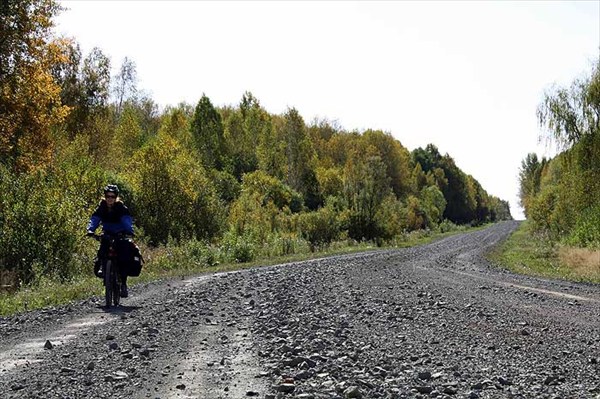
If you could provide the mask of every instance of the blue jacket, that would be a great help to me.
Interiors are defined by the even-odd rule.
[[[124,233],[133,235],[133,223],[131,215],[127,207],[120,201],[116,201],[111,210],[109,208],[105,200],[103,199],[92,215],[87,227],[87,231],[95,232],[101,223],[102,225],[103,232],[116,234],[117,233]]]

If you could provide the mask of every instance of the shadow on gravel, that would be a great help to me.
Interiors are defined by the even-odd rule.
[[[106,308],[106,307],[102,305],[99,305],[95,307],[105,313],[116,314],[125,314],[141,308],[141,306],[122,306]]]

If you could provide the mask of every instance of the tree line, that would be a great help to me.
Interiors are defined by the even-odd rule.
[[[539,157],[534,153],[530,153],[523,159],[519,173],[520,201],[527,217],[536,231],[542,233],[552,241],[583,247],[600,248],[600,63],[596,62],[586,76],[575,79],[569,87],[554,87],[547,92],[538,108],[538,117],[540,124],[544,129],[543,137],[557,144],[561,152],[553,158]]]
[[[442,155],[434,144],[410,151],[389,133],[378,130],[347,131],[327,119],[306,123],[295,107],[279,115],[269,113],[252,93],[246,91],[237,105],[215,106],[204,93],[196,105],[184,103],[162,109],[138,87],[135,61],[125,58],[115,76],[111,75],[111,59],[98,47],[85,56],[75,40],[54,36],[52,19],[61,11],[54,0],[8,0],[1,3],[0,81],[0,268],[17,270],[23,282],[45,273],[68,279],[84,267],[78,257],[83,241],[81,234],[105,184],[117,183],[134,216],[139,237],[154,246],[192,240],[229,248],[235,261],[251,260],[253,248],[278,245],[284,254],[300,241],[314,250],[341,239],[368,240],[381,244],[422,229],[450,228],[453,224],[478,224],[511,218],[508,202],[488,194],[476,179],[461,170],[449,154]]]

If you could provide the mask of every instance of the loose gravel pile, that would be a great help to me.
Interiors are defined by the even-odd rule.
[[[249,397],[282,398],[600,398],[600,289],[595,286],[517,276],[491,266],[482,255],[502,240],[517,226],[516,222],[506,222],[478,232],[451,237],[426,246],[401,250],[377,251],[210,276],[137,288],[121,310],[106,313],[98,307],[99,298],[64,308],[0,319],[0,398],[160,397],[233,398]]]

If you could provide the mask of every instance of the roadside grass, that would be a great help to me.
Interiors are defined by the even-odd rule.
[[[600,251],[582,248],[576,248],[554,243],[548,239],[532,231],[530,224],[525,220],[519,227],[507,240],[488,255],[488,259],[513,272],[521,274],[574,281],[600,283]]]
[[[349,240],[335,242],[326,247],[314,252],[307,251],[279,256],[259,256],[253,261],[241,263],[233,262],[216,262],[217,256],[205,252],[198,254],[197,248],[184,245],[153,248],[142,247],[146,263],[140,277],[130,277],[127,284],[131,286],[165,279],[182,278],[200,274],[231,271],[322,258],[329,256],[407,247],[422,245],[456,234],[483,229],[490,225],[475,227],[456,226],[452,231],[442,232],[422,231],[412,232],[381,246],[371,242],[357,242]],[[31,286],[23,287],[14,292],[0,292],[0,316],[7,316],[27,311],[62,305],[92,297],[104,295],[101,280],[92,275],[92,265],[89,264],[89,275],[81,276],[70,281],[62,282],[49,278],[44,279]]]

